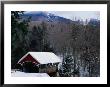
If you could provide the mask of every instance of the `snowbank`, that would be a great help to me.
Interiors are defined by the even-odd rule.
[[[17,71],[12,71],[11,74],[12,77],[51,77],[46,73],[28,73]]]

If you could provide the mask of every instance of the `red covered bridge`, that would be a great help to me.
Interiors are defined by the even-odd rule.
[[[23,56],[18,62],[17,64],[18,64],[23,68],[21,69],[25,72],[30,72],[43,73],[47,73],[51,76],[55,76],[58,69],[58,65],[61,61],[60,58],[53,53],[51,52],[29,52]]]

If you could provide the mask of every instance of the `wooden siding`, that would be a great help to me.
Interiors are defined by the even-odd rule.
[[[19,62],[21,64],[24,62],[30,61],[37,64],[41,64],[33,58],[29,53],[24,59]]]

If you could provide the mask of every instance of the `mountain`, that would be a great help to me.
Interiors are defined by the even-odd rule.
[[[74,21],[71,20],[66,18],[55,15],[47,12],[42,12],[38,11],[36,12],[30,12],[24,13],[23,18],[31,17],[31,19],[29,25],[29,30],[30,30],[32,31],[34,26],[38,27],[38,26],[42,27],[41,25],[43,20],[43,22],[45,22],[47,28],[46,31],[47,34],[46,37],[49,37],[45,39],[51,44],[51,48],[52,47],[56,46],[57,49],[59,49],[65,45],[63,44],[67,44],[69,39],[71,35],[70,32],[71,34],[72,29],[72,25]],[[35,36],[31,37],[34,38],[34,37]]]
[[[93,26],[97,28],[100,28],[100,20],[94,19],[90,19],[90,22],[89,20],[88,24]]]
[[[30,17],[31,17],[31,21],[40,21],[53,22],[63,22],[68,24],[69,23],[74,22],[72,20],[62,17],[49,13],[47,12],[38,11],[34,12],[25,12],[23,16],[22,16],[24,19]]]

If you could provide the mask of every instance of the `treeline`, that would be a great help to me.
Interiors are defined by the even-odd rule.
[[[90,77],[96,76],[100,76],[100,21],[98,20],[91,19],[86,25],[82,23],[79,22],[81,21],[75,22],[73,22],[68,24],[60,22],[49,22],[45,21],[33,22],[29,20],[31,19],[30,17],[24,20],[22,20],[21,15],[23,15],[23,12],[17,11],[12,11],[11,14],[11,44],[11,64],[12,68],[15,68],[15,66],[18,60],[29,51],[44,52],[53,52],[57,55],[62,59],[62,62],[59,67],[59,74],[61,77],[84,76],[92,76]]]
[[[73,25],[70,39],[68,39],[68,42],[69,46],[67,47],[63,47],[63,50],[65,50],[65,53],[63,53],[63,60],[62,65],[60,69],[60,72],[61,76],[89,76],[93,77],[94,76],[99,76],[100,74],[100,31],[99,27],[97,27],[88,23],[87,25],[82,25],[78,24],[77,26],[77,24]]]

